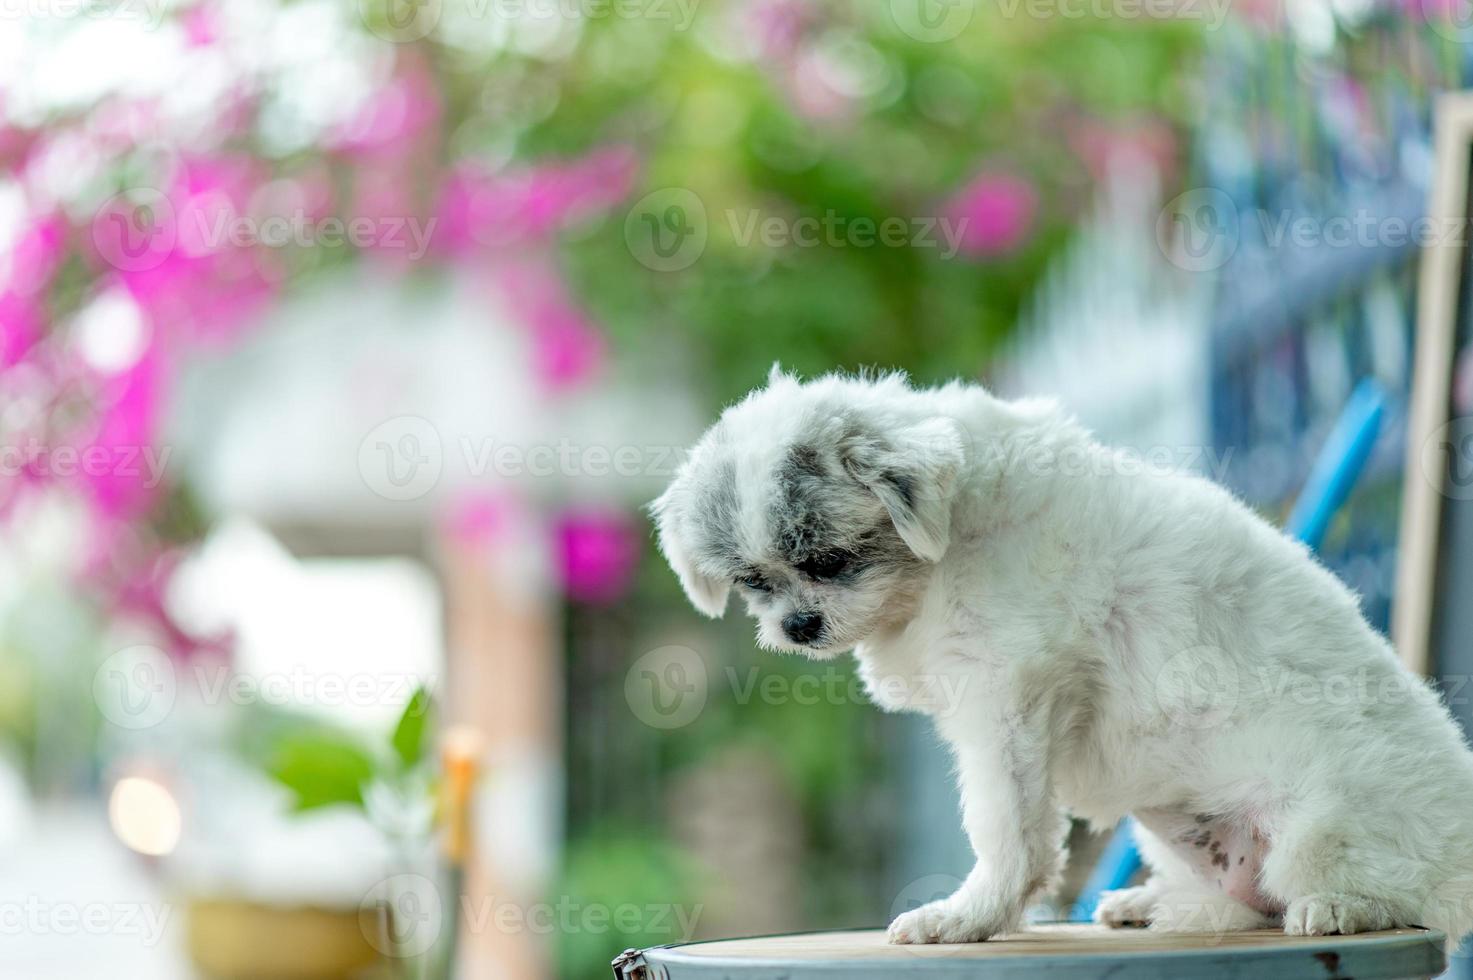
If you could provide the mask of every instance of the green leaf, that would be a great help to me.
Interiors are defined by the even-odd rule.
[[[412,768],[423,759],[428,739],[433,727],[431,721],[434,708],[433,697],[425,687],[416,690],[399,718],[392,736],[391,743],[395,753],[405,768]]]
[[[299,812],[339,804],[363,807],[363,787],[373,774],[372,758],[363,746],[342,735],[329,732],[301,732],[283,739],[278,745],[267,768],[269,774],[295,794],[294,809]]]

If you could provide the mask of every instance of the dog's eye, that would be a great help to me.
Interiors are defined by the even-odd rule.
[[[762,592],[771,592],[771,587],[760,575],[752,574],[751,575],[741,576],[736,579],[737,583],[752,590]]]
[[[829,552],[809,558],[800,563],[796,567],[805,574],[816,579],[830,579],[841,573],[849,565],[849,556],[842,552]]]

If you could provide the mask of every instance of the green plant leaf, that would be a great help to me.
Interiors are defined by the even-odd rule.
[[[295,795],[294,809],[300,812],[332,805],[363,806],[363,786],[371,778],[374,768],[372,758],[363,746],[342,735],[329,732],[301,732],[285,737],[277,746],[267,767],[268,773]]]
[[[431,722],[434,709],[433,697],[426,688],[420,687],[415,692],[406,706],[397,723],[391,739],[393,749],[404,768],[412,768],[423,759],[428,739],[433,728]]]

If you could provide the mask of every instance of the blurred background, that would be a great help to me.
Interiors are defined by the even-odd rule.
[[[1371,378],[1389,395],[1380,440],[1321,551],[1384,629],[1394,580],[1418,244],[1431,173],[1431,100],[1466,83],[1473,26],[1460,0],[0,0],[0,972],[18,978],[602,977],[620,949],[716,936],[873,924],[951,890],[970,866],[945,759],[923,723],[868,706],[847,662],[823,666],[757,652],[744,617],[700,620],[656,554],[643,509],[720,406],[762,381],[774,361],[801,373],[868,366],[906,369],[918,383],[977,378],[1005,394],[1055,394],[1104,437],[1221,481],[1281,523],[1351,390]],[[1041,914],[1065,915],[1100,841],[1078,830],[1070,883]],[[1453,415],[1469,415],[1473,374],[1458,372]]]

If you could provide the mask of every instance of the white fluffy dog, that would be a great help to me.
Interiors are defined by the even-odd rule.
[[[1096,916],[1107,925],[1215,932],[1280,924],[1291,935],[1343,934],[1419,923],[1458,938],[1473,927],[1473,756],[1437,697],[1407,670],[1363,618],[1354,595],[1305,551],[1217,486],[1195,476],[1163,472],[1099,443],[1051,402],[998,400],[976,385],[913,390],[902,376],[798,381],[775,370],[767,386],[727,410],[696,446],[654,508],[661,548],[697,609],[719,617],[734,585],[757,620],[761,645],[827,660],[853,648],[871,697],[888,710],[925,710],[954,752],[975,866],[955,895],[899,915],[888,931],[892,943],[975,942],[1019,927],[1025,906],[1055,885],[1064,859],[1065,810],[1104,828],[1133,813],[1151,876],[1143,886],[1108,894]]]

